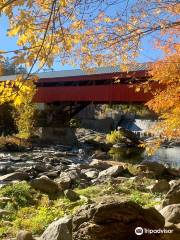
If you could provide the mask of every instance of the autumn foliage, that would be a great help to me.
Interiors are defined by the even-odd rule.
[[[22,0],[18,1],[14,0],[9,1],[5,0],[0,0],[0,13],[8,18],[9,24],[7,31],[8,37],[17,37],[17,49],[8,50],[0,49],[0,60],[3,60],[4,56],[11,54],[14,64],[24,64],[28,69],[28,77],[34,72],[35,68],[37,73],[45,66],[51,67],[57,61],[63,64],[79,65],[82,69],[97,66],[110,66],[115,65],[124,66],[128,63],[133,64],[142,51],[144,41],[148,36],[152,42],[154,42],[159,49],[163,49],[165,54],[164,58],[153,66],[151,81],[158,82],[164,86],[163,90],[157,90],[154,94],[154,99],[147,104],[150,108],[160,115],[161,121],[160,125],[164,136],[175,137],[179,137],[179,50],[178,39],[180,22],[179,21],[180,5],[179,1],[174,0],[170,1],[158,0],[126,0],[122,1],[116,0],[84,0],[80,1],[72,0]],[[14,104],[20,106],[21,99],[28,90],[31,84],[27,82],[23,83],[19,78],[13,83],[14,87],[8,87],[4,93],[5,85],[10,83],[2,84],[0,89],[1,93],[2,102],[6,99],[13,97]],[[12,94],[12,88],[17,93],[21,90],[20,96]],[[123,70],[128,71],[127,66]]]
[[[154,94],[154,98],[147,103],[148,107],[158,114],[161,121],[157,126],[159,128],[162,135],[167,138],[180,138],[180,45],[176,45],[173,53],[166,57],[162,60],[154,64],[151,73],[153,77],[152,77],[151,81],[157,82],[162,85],[162,89],[157,90]]]

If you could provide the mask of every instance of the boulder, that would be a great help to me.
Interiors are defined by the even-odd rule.
[[[86,171],[85,174],[89,179],[94,179],[98,177],[99,173],[99,171],[97,170],[88,170],[90,171]]]
[[[71,188],[71,185],[72,181],[69,175],[62,174],[64,175],[59,177],[61,178],[59,178],[55,180],[58,184],[59,185],[60,189],[65,190]]]
[[[72,240],[72,218],[67,216],[66,217],[60,218],[60,219],[56,221],[51,223],[45,231],[40,238],[40,240]]]
[[[123,172],[124,168],[121,166],[113,166],[105,170],[100,172],[98,177],[100,178],[103,177],[116,177],[121,176],[119,175]]]
[[[179,240],[180,232],[180,224],[175,224],[168,222],[166,222],[165,225],[165,229],[170,230],[172,233],[167,236],[166,240]]]
[[[16,240],[35,240],[33,237],[31,232],[23,230],[19,231],[16,237]]]
[[[91,167],[95,168],[99,170],[105,170],[110,167],[111,167],[111,164],[107,163],[106,161],[95,159],[93,159],[89,165]]]
[[[39,178],[37,178],[31,181],[31,183],[30,183],[32,187],[42,192],[49,194],[55,194],[60,193],[60,191],[59,187],[57,183],[50,179],[46,176],[42,176]]]
[[[136,227],[148,228],[153,229],[163,228],[165,223],[164,219],[158,211],[153,208],[145,209],[133,202],[127,201],[122,202],[112,201],[107,201],[105,202],[101,202],[97,204],[91,204],[83,206],[77,211],[73,218],[73,240],[113,240],[125,240],[130,239],[134,240],[141,239],[135,233]],[[150,234],[144,234],[142,240],[163,240],[162,236],[158,235],[154,236]]]
[[[50,172],[45,172],[38,174],[38,177],[40,177],[44,175],[52,179],[56,178],[57,176],[58,178],[59,172],[60,171],[48,171]]]
[[[76,201],[80,199],[79,194],[78,194],[74,191],[70,189],[68,189],[64,191],[64,195],[71,201]]]
[[[166,195],[163,201],[162,206],[164,207],[168,205],[175,204],[176,204],[180,203],[180,179],[176,181],[176,182],[170,189]]]
[[[109,154],[105,152],[98,150],[96,150],[92,157],[98,159],[103,160],[107,160],[111,158]]]
[[[156,177],[160,176],[166,172],[166,170],[165,166],[157,162],[144,161],[139,165],[137,167],[137,171],[138,169],[140,174],[142,172],[149,173],[153,173],[155,177]]]
[[[166,222],[168,222],[176,224],[180,223],[180,204],[173,204],[169,205],[163,208],[160,212],[162,215],[163,216],[164,216]]]
[[[81,170],[77,169],[70,169],[72,170],[68,170],[61,173],[59,178],[57,179],[56,180],[56,181],[59,185],[62,190],[67,190],[65,189],[73,188],[78,185],[79,185],[81,181],[86,180],[87,180],[87,176],[85,174],[81,173]]]
[[[1,176],[0,177],[0,181],[7,181],[22,180],[28,180],[29,178],[29,177],[28,173],[24,172],[16,172],[8,174]]]
[[[166,170],[168,174],[174,177],[179,177],[180,179],[180,169],[168,168]]]
[[[170,185],[167,180],[163,179],[159,180],[157,180],[155,184],[151,186],[150,187],[149,189],[153,192],[168,192],[170,188]]]
[[[41,162],[42,163],[36,163],[33,167],[36,171],[42,173],[52,169],[52,166],[50,164],[46,164]]]

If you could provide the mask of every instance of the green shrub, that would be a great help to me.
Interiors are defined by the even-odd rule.
[[[18,132],[17,136],[21,138],[25,138],[26,139],[32,136],[34,131],[35,122],[36,122],[35,114],[36,110],[35,108],[35,104],[32,103],[27,101],[23,104],[19,106],[17,106],[15,110],[16,110],[14,116],[14,120],[16,124],[18,131]]]
[[[110,134],[107,134],[106,139],[107,143],[115,144],[121,142],[124,138],[123,134],[122,133],[122,132],[115,130],[113,132],[112,130]]]
[[[5,186],[5,187],[0,190],[0,196],[7,197],[11,198],[11,203],[8,204],[10,205],[7,205],[7,208],[13,208],[17,209],[21,207],[27,206],[34,203],[33,196],[33,191],[30,187],[26,182],[21,182],[14,184]]]

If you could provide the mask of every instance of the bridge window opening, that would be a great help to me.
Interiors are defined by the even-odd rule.
[[[56,81],[50,82],[40,82],[40,80],[37,84],[37,87],[60,87],[77,86],[75,87],[82,86],[86,86],[99,85],[122,84],[132,84],[142,82],[143,82],[148,79],[146,79],[140,78],[142,79],[128,78],[121,78],[119,82],[116,81],[112,79],[96,80],[90,80],[72,81],[66,81],[54,82]]]

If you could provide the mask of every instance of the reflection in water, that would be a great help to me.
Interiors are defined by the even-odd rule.
[[[145,156],[146,159],[152,161],[157,161],[166,165],[169,166],[176,168],[180,168],[180,147],[173,147],[171,148],[160,148],[153,156],[149,157]]]
[[[180,147],[165,148],[161,148],[152,156],[148,156],[146,152],[143,149],[135,147],[120,147],[118,148],[111,148],[111,151],[110,149],[109,153],[112,157],[114,161],[119,161],[132,163],[136,164],[142,162],[143,160],[156,161],[161,163],[167,166],[170,166],[175,168],[179,168],[180,166]]]
[[[118,148],[111,148],[111,150],[109,152],[110,155],[113,159],[115,161],[127,162],[132,163],[140,163],[143,159],[143,154],[144,150],[142,148],[132,147],[120,147]]]

